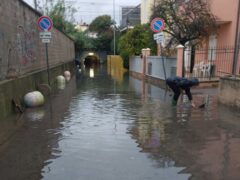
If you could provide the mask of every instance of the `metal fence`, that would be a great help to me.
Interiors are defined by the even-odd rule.
[[[239,73],[238,67],[239,69],[238,63],[234,63],[236,62],[240,62],[239,50],[239,46],[238,48],[230,47],[224,47],[222,48],[196,49],[190,48],[186,48],[184,51],[184,76],[187,77],[194,77],[206,79],[217,79],[222,76],[228,75],[232,75],[234,71],[235,70],[236,70],[236,74],[240,74]],[[234,61],[235,58],[238,61]]]

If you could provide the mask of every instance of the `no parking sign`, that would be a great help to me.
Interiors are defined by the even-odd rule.
[[[40,29],[46,31],[50,31],[52,29],[53,23],[50,17],[46,16],[41,16],[38,20],[38,25]]]
[[[150,24],[152,31],[153,31],[157,33],[162,31],[164,28],[164,20],[161,18],[154,18],[151,22],[151,26]]]
[[[41,16],[40,18],[39,16],[37,23],[40,29],[44,31],[39,33],[40,37],[41,38],[43,43],[50,43],[51,36],[51,32],[49,32],[52,28],[53,27],[53,23],[50,17],[46,16]]]

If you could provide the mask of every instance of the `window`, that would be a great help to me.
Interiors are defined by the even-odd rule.
[[[209,36],[208,52],[208,60],[211,61],[216,59],[216,55],[217,41],[217,35],[215,34]]]

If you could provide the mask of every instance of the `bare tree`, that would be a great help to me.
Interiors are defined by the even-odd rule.
[[[173,44],[179,43],[184,45],[188,42],[195,44],[201,41],[198,41],[204,37],[208,37],[211,32],[216,30],[216,20],[213,14],[209,11],[209,6],[206,0],[162,0],[157,2],[157,3],[153,9],[153,13],[151,17],[152,19],[156,17],[164,18],[165,24],[164,32],[170,33],[171,37],[168,44],[169,46]]]

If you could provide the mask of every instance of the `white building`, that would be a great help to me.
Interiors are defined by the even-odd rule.
[[[76,28],[79,32],[83,32],[87,30],[88,30],[89,26],[88,24],[80,22],[80,23],[75,26],[75,30]]]

